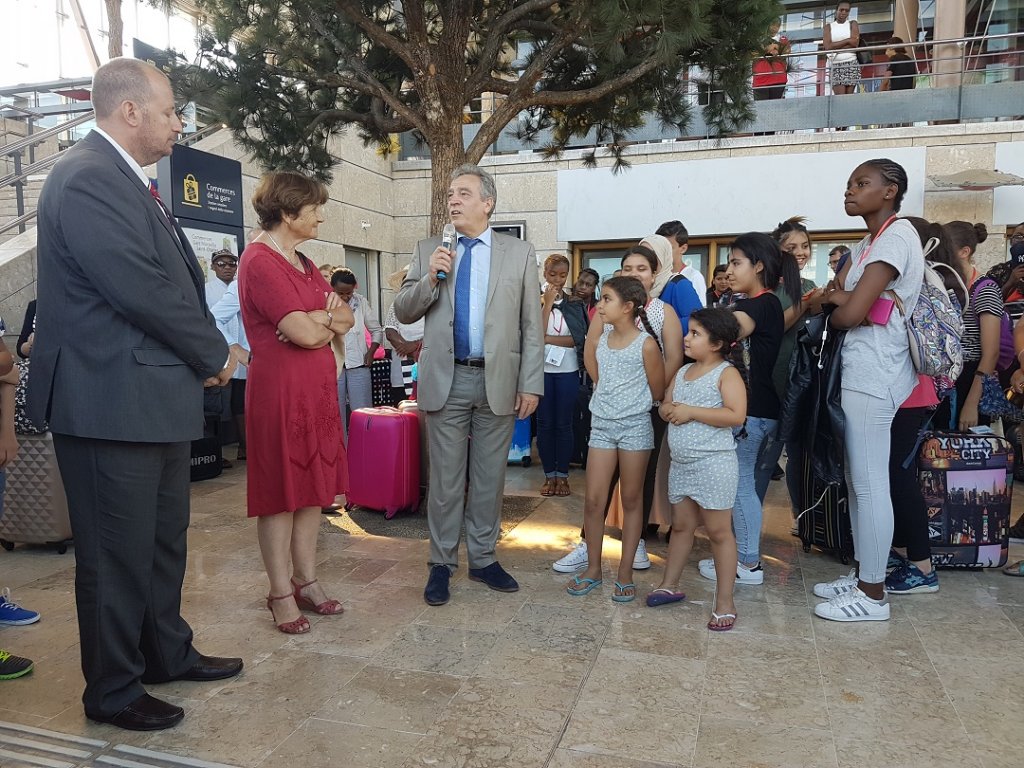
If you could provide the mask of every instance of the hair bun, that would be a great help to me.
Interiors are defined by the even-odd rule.
[[[978,222],[974,224],[974,228],[977,239],[979,244],[985,242],[988,234],[986,224]]]

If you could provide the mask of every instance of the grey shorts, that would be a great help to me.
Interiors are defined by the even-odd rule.
[[[648,451],[654,449],[654,436],[650,413],[644,413],[622,419],[603,419],[596,416],[592,418],[589,447],[593,449],[623,450],[630,451]]]

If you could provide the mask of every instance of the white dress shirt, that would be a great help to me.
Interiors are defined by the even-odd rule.
[[[229,285],[225,285],[225,290],[222,297],[211,306],[211,313],[216,321],[218,328],[229,345],[237,344],[249,351],[250,349],[242,319],[238,291],[238,281],[234,280]],[[247,379],[247,368],[239,363],[232,378],[239,379]]]

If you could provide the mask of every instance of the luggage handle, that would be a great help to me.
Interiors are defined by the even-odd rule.
[[[799,513],[796,518],[797,522],[807,513],[816,508],[823,500],[829,491],[833,486],[839,484],[827,484],[819,497],[813,504]],[[841,497],[838,501],[839,506],[842,507],[847,504],[847,500],[845,497]]]
[[[376,406],[371,409],[374,411],[384,411],[390,414],[399,414],[406,413],[409,411],[404,411],[394,406]],[[368,430],[373,419],[378,414],[374,413],[375,414],[367,415],[364,430]]]

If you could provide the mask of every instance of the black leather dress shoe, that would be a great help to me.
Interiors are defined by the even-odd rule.
[[[147,694],[143,694],[122,710],[111,716],[93,715],[86,713],[87,717],[91,720],[116,726],[124,729],[138,731],[151,731],[167,729],[179,723],[184,718],[184,710],[180,707],[161,700]]]
[[[519,586],[515,579],[507,572],[502,568],[497,561],[481,569],[469,569],[469,579],[485,583],[488,587],[494,590],[504,592],[518,592]]]
[[[449,585],[451,573],[447,566],[443,565],[435,565],[431,567],[430,575],[424,591],[424,598],[428,605],[435,606],[445,605],[450,599]]]
[[[244,666],[242,658],[200,656],[196,663],[183,674],[174,679],[176,680],[197,681],[214,681],[233,677],[239,674]]]
[[[200,655],[199,659],[185,672],[180,675],[169,678],[156,678],[151,676],[143,675],[142,682],[146,684],[155,684],[176,681],[214,681],[229,678],[239,674],[243,667],[243,660],[239,658],[225,658]]]

